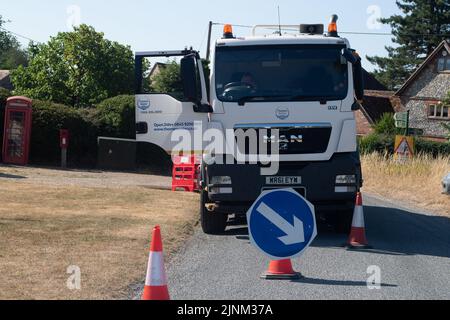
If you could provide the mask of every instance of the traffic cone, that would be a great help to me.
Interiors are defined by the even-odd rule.
[[[351,230],[349,238],[346,247],[352,249],[365,249],[372,248],[368,244],[365,233],[365,229],[364,216],[362,201],[362,196],[359,191],[357,194]]]
[[[302,278],[301,274],[293,270],[292,264],[290,259],[286,259],[282,260],[272,260],[269,265],[268,271],[265,272],[260,278],[271,280],[296,280]]]
[[[167,280],[165,272],[163,256],[163,252],[161,234],[160,227],[156,226],[153,231],[152,239],[151,244],[146,278],[145,283],[144,291],[142,296],[142,300],[170,300],[167,284]]]

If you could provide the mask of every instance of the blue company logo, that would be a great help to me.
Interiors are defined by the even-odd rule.
[[[137,105],[140,110],[144,110],[144,111],[150,108],[150,100],[146,99],[145,100],[143,99],[139,99],[137,103]]]
[[[290,113],[289,109],[285,108],[277,108],[276,111],[276,117],[281,120],[283,120],[287,119],[290,115]]]
[[[317,235],[317,231],[314,211],[314,207],[307,201],[292,189],[281,189],[273,191],[267,191],[262,194],[250,209],[247,215],[249,223],[249,231],[252,243],[267,255],[274,259],[281,259],[295,257],[301,255],[312,242]]]

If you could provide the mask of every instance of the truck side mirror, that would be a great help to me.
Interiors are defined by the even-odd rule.
[[[181,59],[181,67],[180,69],[183,88],[184,98],[188,101],[198,104],[200,100],[198,95],[199,89],[198,91],[197,72],[197,68],[196,57],[193,55],[188,55]]]
[[[348,62],[352,64],[353,70],[354,87],[356,99],[359,101],[363,100],[364,94],[364,81],[363,70],[360,57],[355,50],[346,48],[342,50],[342,57]]]
[[[357,62],[357,58],[354,55],[352,51],[352,50],[346,48],[342,50],[342,55],[345,59],[345,60],[353,65],[354,64]]]
[[[364,84],[363,69],[361,64],[361,60],[359,57],[357,61],[353,66],[353,73],[354,83],[355,95],[358,101],[359,101],[363,100],[364,94]]]

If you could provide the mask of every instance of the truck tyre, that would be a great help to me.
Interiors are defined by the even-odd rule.
[[[229,215],[221,213],[215,212],[209,212],[205,206],[207,198],[207,192],[202,189],[200,200],[200,217],[202,229],[204,233],[213,235],[218,234],[222,234],[225,230],[227,224],[228,216]]]
[[[337,213],[335,223],[335,228],[338,233],[349,234],[351,230],[351,226],[352,224],[354,207],[353,207],[346,210],[343,210]]]

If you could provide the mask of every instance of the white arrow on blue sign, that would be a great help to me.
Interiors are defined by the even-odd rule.
[[[274,260],[286,259],[300,256],[316,237],[317,233],[314,206],[293,189],[280,189],[269,191],[264,191],[247,212],[247,216],[249,227],[249,231],[251,242],[260,250]]]

